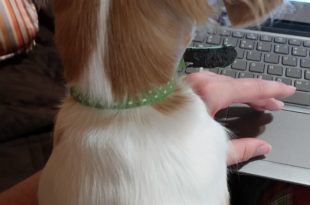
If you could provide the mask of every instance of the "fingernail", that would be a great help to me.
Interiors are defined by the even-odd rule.
[[[296,87],[289,85],[288,86],[289,88],[293,90],[296,90]]]
[[[255,156],[259,156],[264,155],[268,153],[272,150],[272,146],[269,144],[265,144],[260,146],[256,149]]]
[[[282,108],[286,105],[281,101],[278,101],[276,102],[278,107],[281,108]]]

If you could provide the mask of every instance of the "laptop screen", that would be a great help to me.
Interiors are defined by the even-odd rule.
[[[304,23],[310,24],[310,0],[289,0],[289,1],[293,6],[294,9],[290,9],[290,10],[281,14],[277,19],[291,21],[295,22]]]
[[[291,0],[289,1],[301,2],[306,3],[310,3],[310,0]]]

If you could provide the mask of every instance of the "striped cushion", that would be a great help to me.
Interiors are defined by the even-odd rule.
[[[30,45],[31,45],[35,36],[38,31],[38,18],[36,9],[34,5],[31,0],[0,0],[0,56],[6,55],[26,49]]]

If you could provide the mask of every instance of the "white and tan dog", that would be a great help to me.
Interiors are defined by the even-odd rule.
[[[224,129],[207,114],[207,108],[203,101],[181,80],[173,79],[177,65],[197,26],[205,24],[212,13],[212,9],[206,0],[53,0],[56,19],[56,41],[64,64],[66,79],[73,95],[65,99],[56,121],[53,152],[43,171],[39,188],[39,205],[225,205],[229,204],[226,165],[227,135]],[[242,25],[269,12],[282,2],[281,0],[226,0],[226,5],[233,24]]]

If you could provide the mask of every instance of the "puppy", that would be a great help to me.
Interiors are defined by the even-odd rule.
[[[195,94],[189,86],[175,75],[178,62],[193,36],[195,29],[206,22],[212,13],[212,9],[205,0],[53,0],[56,20],[56,41],[65,69],[65,76],[72,94],[65,99],[57,117],[54,135],[54,149],[42,173],[39,188],[39,205],[46,205],[225,205],[229,204],[226,165],[227,135],[225,130],[207,114],[207,108],[203,101]],[[233,16],[236,11],[234,7],[243,8],[246,19],[235,18],[234,24],[242,24],[255,19],[256,15],[248,15],[250,5],[260,4],[257,15],[261,16],[273,7],[268,5],[270,1],[248,0],[225,2]]]

